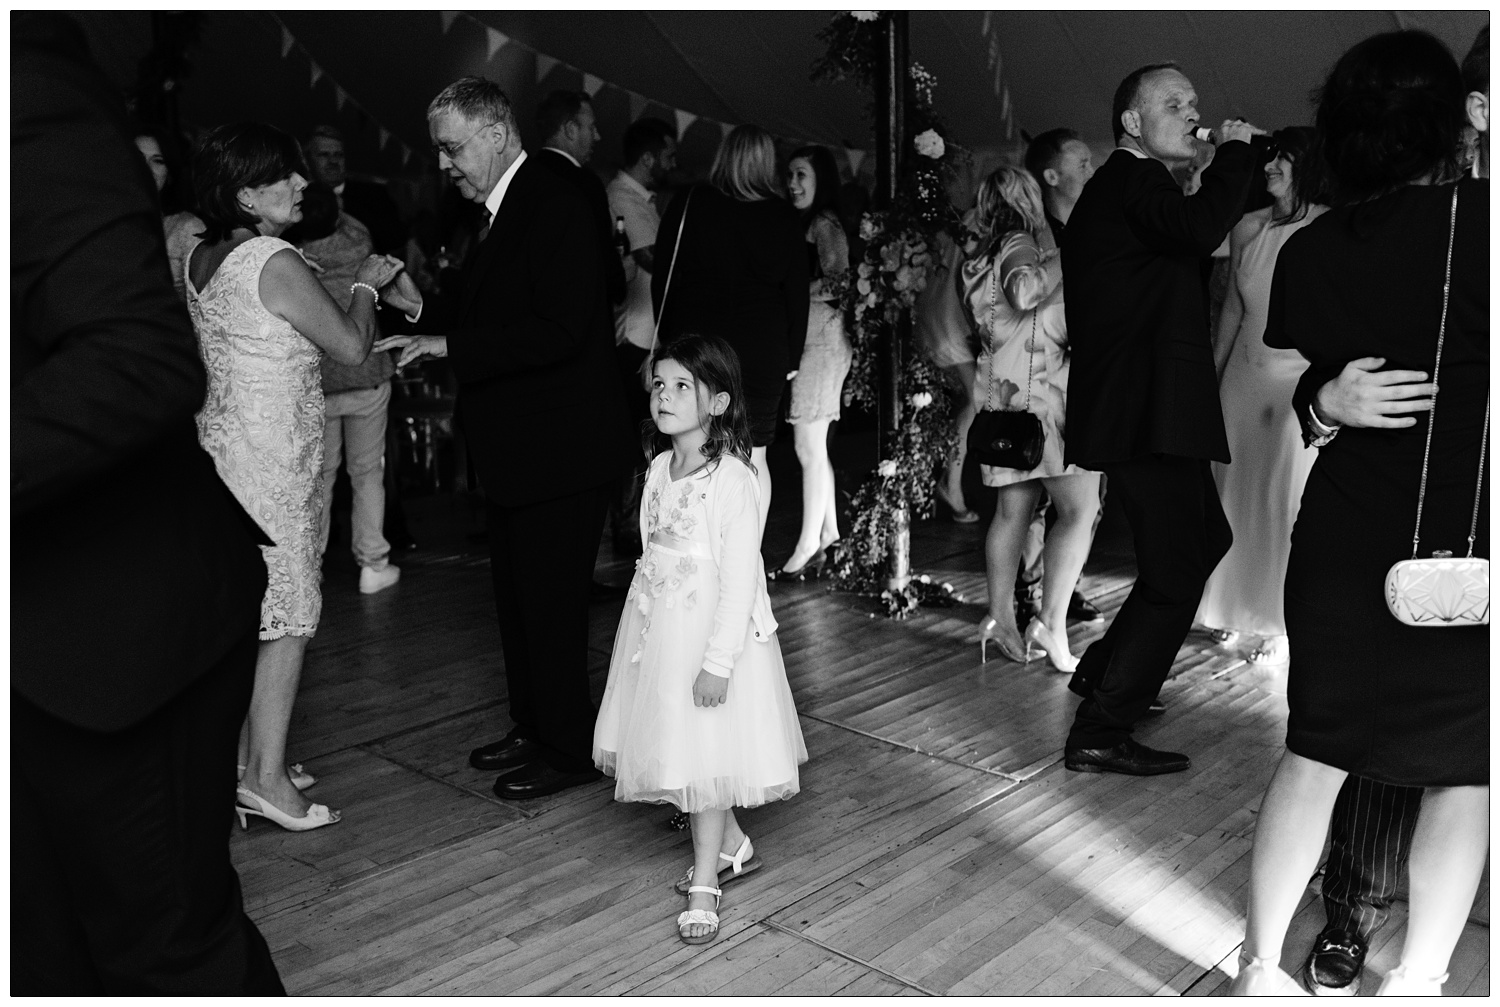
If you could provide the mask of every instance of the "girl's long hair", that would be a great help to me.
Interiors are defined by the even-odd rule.
[[[711,335],[686,335],[658,347],[652,358],[652,374],[660,360],[674,360],[692,375],[698,385],[700,414],[706,419],[705,429],[707,437],[702,450],[706,461],[711,464],[727,453],[750,466],[751,436],[738,357],[733,348],[721,338]],[[671,447],[671,439],[657,429],[654,422],[648,419],[642,426],[644,450],[648,459]],[[707,413],[707,400],[720,392],[729,393],[730,401],[724,412],[716,416]]]

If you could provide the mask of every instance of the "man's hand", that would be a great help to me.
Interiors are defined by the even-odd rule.
[[[1414,426],[1417,418],[1401,414],[1429,411],[1435,386],[1427,381],[1426,372],[1407,370],[1377,371],[1385,362],[1385,358],[1367,357],[1354,360],[1345,365],[1339,376],[1318,389],[1312,403],[1315,417],[1327,426],[1398,429]]]
[[[396,363],[398,369],[404,368],[408,363],[425,356],[447,357],[447,349],[446,336],[398,335],[381,339],[375,342],[371,352],[381,352],[397,349],[403,350]]]
[[[694,682],[693,691],[694,705],[700,707],[715,707],[724,703],[727,696],[728,679],[711,673],[705,670],[700,670]]]
[[[1233,119],[1224,121],[1215,133],[1215,138],[1219,146],[1234,139],[1248,143],[1253,135],[1264,135],[1266,131],[1252,125],[1239,119]]]
[[[403,270],[394,280],[380,291],[380,299],[400,310],[408,316],[416,316],[424,303],[420,289],[409,273]]]

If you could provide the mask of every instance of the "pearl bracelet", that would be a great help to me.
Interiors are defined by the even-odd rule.
[[[372,295],[378,304],[379,300],[379,293],[376,287],[362,281],[357,281],[351,284],[350,291],[351,299],[356,289],[361,288],[369,290]]]

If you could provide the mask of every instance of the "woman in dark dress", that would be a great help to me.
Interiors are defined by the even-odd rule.
[[[1385,608],[1384,585],[1388,568],[1411,555],[1432,385],[1417,385],[1403,415],[1374,426],[1342,428],[1322,448],[1309,476],[1294,531],[1284,594],[1290,649],[1288,746],[1263,801],[1255,838],[1247,931],[1236,993],[1273,993],[1291,980],[1276,967],[1287,925],[1317,863],[1335,798],[1348,773],[1391,784],[1426,787],[1410,854],[1410,918],[1400,966],[1387,975],[1380,994],[1437,993],[1481,876],[1487,851],[1488,707],[1487,627],[1416,629],[1398,622]],[[1266,345],[1297,350],[1311,361],[1300,389],[1313,403],[1314,432],[1329,419],[1321,392],[1352,360],[1383,367],[1398,381],[1424,380],[1434,371],[1452,218],[1451,281],[1421,532],[1421,556],[1442,548],[1465,554],[1477,490],[1480,494],[1475,556],[1488,557],[1487,476],[1478,482],[1488,403],[1488,182],[1456,179],[1465,92],[1451,54],[1425,32],[1399,32],[1368,38],[1340,58],[1321,93],[1316,126],[1334,194],[1333,209],[1286,242],[1275,267]]]
[[[710,170],[708,182],[680,192],[669,205],[658,232],[652,283],[653,302],[659,317],[659,339],[665,343],[686,334],[716,335],[728,342],[739,356],[752,428],[752,463],[760,479],[762,527],[772,492],[764,454],[773,439],[786,384],[796,370],[806,336],[809,306],[809,270],[803,225],[796,210],[783,198],[772,137],[758,126],[746,125],[735,128],[724,140]],[[680,248],[673,261],[681,222]]]

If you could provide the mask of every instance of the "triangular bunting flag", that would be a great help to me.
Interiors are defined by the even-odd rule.
[[[323,69],[317,64],[311,61],[310,66],[310,87],[315,87],[323,75]]]
[[[583,73],[583,89],[591,98],[603,87],[604,81],[599,77],[588,73]]]
[[[536,77],[538,84],[560,63],[559,59],[540,53],[536,53],[536,64],[537,70]]]
[[[695,114],[679,109],[675,109],[674,113],[676,121],[677,131],[679,139],[685,134],[687,130],[698,118]]]
[[[348,100],[348,95],[341,86],[335,85],[335,102],[337,111],[341,111]]]
[[[387,146],[391,138],[391,133],[382,126],[379,130],[379,147],[382,151]]]
[[[282,36],[281,55],[283,59],[288,56],[295,42],[293,37],[288,28],[282,25]]]
[[[846,153],[849,161],[852,175],[857,178],[860,167],[867,156],[865,151],[854,149],[846,149]]]
[[[981,28],[981,34],[987,36],[990,30],[991,11],[985,10]]]
[[[442,26],[442,30],[445,34],[449,31],[460,12],[458,11],[439,11]]]
[[[729,134],[735,128],[733,124],[720,122],[719,124],[721,132],[721,137],[726,138]]]
[[[633,92],[628,92],[630,113],[630,117],[632,122],[640,118],[644,112],[649,102],[645,96],[637,94]]]
[[[509,42],[509,37],[503,33],[491,27],[487,27],[488,58],[493,59],[497,51]]]

